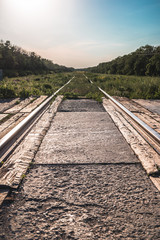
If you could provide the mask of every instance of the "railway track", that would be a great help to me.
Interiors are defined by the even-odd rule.
[[[37,108],[32,112],[21,122],[7,134],[0,140],[0,154],[1,162],[4,162],[8,157],[16,148],[19,144],[22,139],[26,136],[35,123],[36,122],[41,118],[44,113],[48,108],[50,103],[55,95],[63,88],[72,81],[73,78],[69,80],[66,84],[56,91],[52,96],[47,99]],[[116,107],[130,118],[129,122],[140,135],[145,139],[158,155],[160,155],[160,134],[157,132],[136,116],[121,104],[99,87],[98,86],[99,91],[101,91]],[[0,202],[2,202],[12,187],[12,186],[0,184]],[[159,190],[160,190],[160,185],[156,183],[154,178],[150,180],[152,180]],[[88,79],[86,75],[83,75],[91,82],[89,83],[94,84],[91,80]],[[158,168],[157,170],[157,175],[158,173]]]
[[[108,98],[112,101],[113,104],[115,105],[122,111],[127,115],[128,115],[131,120],[131,123],[132,125],[138,132],[152,147],[160,156],[160,134],[157,132],[144,122],[131,112],[120,103],[112,97],[99,87],[98,87],[101,92]]]
[[[110,99],[113,104],[130,118],[131,121],[130,122],[132,125],[145,140],[146,141],[147,141],[152,148],[160,155],[160,134],[156,131],[153,129],[143,121],[130,111],[119,102],[112,97],[102,89],[101,88],[97,86],[100,91],[109,99]],[[89,80],[91,84],[93,84],[92,80]],[[85,74],[86,79],[88,79],[88,78]]]
[[[140,160],[144,168],[150,177],[150,178],[153,183],[157,188],[160,192],[160,180],[159,176],[160,172],[160,134],[134,114],[134,113],[130,111],[123,105],[118,101],[112,97],[102,89],[101,88],[97,86],[98,89],[103,93],[105,97],[110,100],[111,104],[119,111],[122,116],[133,128],[144,140],[144,142],[148,143],[151,148],[155,151],[154,158],[155,156],[154,162],[148,164],[148,159],[146,163],[146,160],[144,160],[140,159],[144,157],[138,154]],[[89,78],[85,75],[84,75],[87,80],[92,84],[94,84],[92,80],[88,79]],[[121,131],[124,136],[126,134],[123,134],[123,131]],[[114,109],[111,110],[114,111]],[[134,147],[133,150],[135,150]],[[112,118],[112,113],[111,116]]]
[[[34,137],[32,141],[31,140],[31,145],[38,149],[38,145],[41,140],[42,137],[46,127],[43,128],[42,124],[40,122],[39,127],[40,129],[42,126],[42,131],[38,131],[34,133],[33,134],[31,130],[33,127],[43,115],[49,109],[50,104],[52,100],[57,94],[63,88],[72,81],[73,77],[65,84],[60,88],[52,95],[48,98],[34,110],[25,118],[21,121],[10,131],[3,137],[1,138],[0,143],[0,165],[1,163],[0,174],[1,179],[0,182],[0,206],[7,197],[12,188],[14,188],[11,184],[15,181],[17,185],[18,186],[24,174],[27,170],[32,159],[34,155],[32,152],[32,147],[29,148],[25,151],[27,151],[29,155],[23,158],[25,159],[24,163],[20,162],[20,160],[14,159],[13,162],[9,159],[12,153],[14,154],[20,143],[24,138],[26,136],[31,132],[31,136],[28,137],[32,139],[32,135],[36,135],[39,137]],[[3,175],[12,168],[13,169],[13,173],[11,170],[11,173],[7,173],[7,177]],[[22,151],[22,155],[27,153]],[[8,182],[8,175],[9,176],[9,180]],[[21,165],[19,169],[19,164]],[[45,125],[44,120],[43,123]]]
[[[52,95],[48,98],[39,106],[33,111],[22,121],[16,126],[0,140],[0,162],[4,162],[5,160],[13,150],[15,147],[24,136],[25,135],[27,134],[33,125],[43,114],[47,109],[54,96],[62,89],[68,84],[71,82],[74,77],[71,79],[64,85],[60,88]]]

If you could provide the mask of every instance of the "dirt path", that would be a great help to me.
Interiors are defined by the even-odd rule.
[[[52,123],[51,127],[46,135],[36,156],[34,164],[19,190],[13,194],[16,200],[13,203],[4,205],[1,210],[0,239],[34,240],[45,239],[61,240],[64,239],[96,240],[129,239],[160,239],[160,216],[159,193],[147,176],[140,163],[123,137],[107,113],[102,106],[91,100],[67,100],[62,103]]]

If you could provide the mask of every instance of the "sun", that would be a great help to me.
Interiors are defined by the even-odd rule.
[[[28,18],[29,18],[33,15],[38,13],[40,14],[46,9],[46,5],[45,0],[10,0],[10,4],[12,4],[9,6],[12,6],[12,10],[15,12],[16,12],[21,15],[25,15],[25,17],[28,13]]]
[[[53,19],[59,18],[59,19],[64,16],[68,13],[68,17],[70,15],[73,9],[74,4],[74,0],[1,0],[4,2],[6,11],[7,12],[12,16],[19,18],[31,20],[32,19],[38,19],[47,18],[47,17],[52,15]]]

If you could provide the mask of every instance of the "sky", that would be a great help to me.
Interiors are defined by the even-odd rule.
[[[50,59],[55,63],[69,67],[79,68],[95,66],[102,62],[106,62],[134,51],[138,48],[147,44],[155,46],[160,45],[160,0],[73,0],[0,0],[0,39],[4,41],[9,40],[12,44],[20,47],[28,51],[32,51],[44,58]]]

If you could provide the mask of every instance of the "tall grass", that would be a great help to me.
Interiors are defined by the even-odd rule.
[[[50,95],[67,82],[71,77],[76,76],[61,92],[65,97],[70,98],[76,98],[80,96],[88,98],[92,98],[100,102],[102,95],[96,86],[100,86],[104,90],[113,96],[119,96],[131,98],[154,99],[160,99],[160,77],[140,77],[130,76],[114,75],[104,74],[86,73],[89,79],[90,79],[95,83],[92,84],[84,77],[83,72],[75,72],[71,73],[61,73],[42,75],[32,75],[24,77],[10,78],[6,78],[0,82],[0,98],[6,98],[19,97],[24,98],[33,95],[39,96],[42,95]]]
[[[160,99],[160,77],[145,77],[131,76],[117,75],[101,74],[97,74],[87,73],[88,76],[93,82],[111,95],[114,96],[119,96],[131,98],[154,99]]]
[[[62,94],[67,98],[74,98],[83,97],[87,98],[94,99],[100,102],[102,101],[101,99],[103,95],[102,94],[95,85],[91,85],[91,83],[86,79],[82,73],[77,73],[79,72],[75,73],[74,72],[75,77],[72,81],[61,90],[60,94]]]
[[[55,74],[36,75],[32,75],[24,77],[8,78],[4,78],[4,80],[0,82],[0,98],[7,98],[18,97],[25,98],[32,95],[40,96],[41,95],[50,95],[63,85],[71,78],[72,74],[70,73],[59,73]]]

